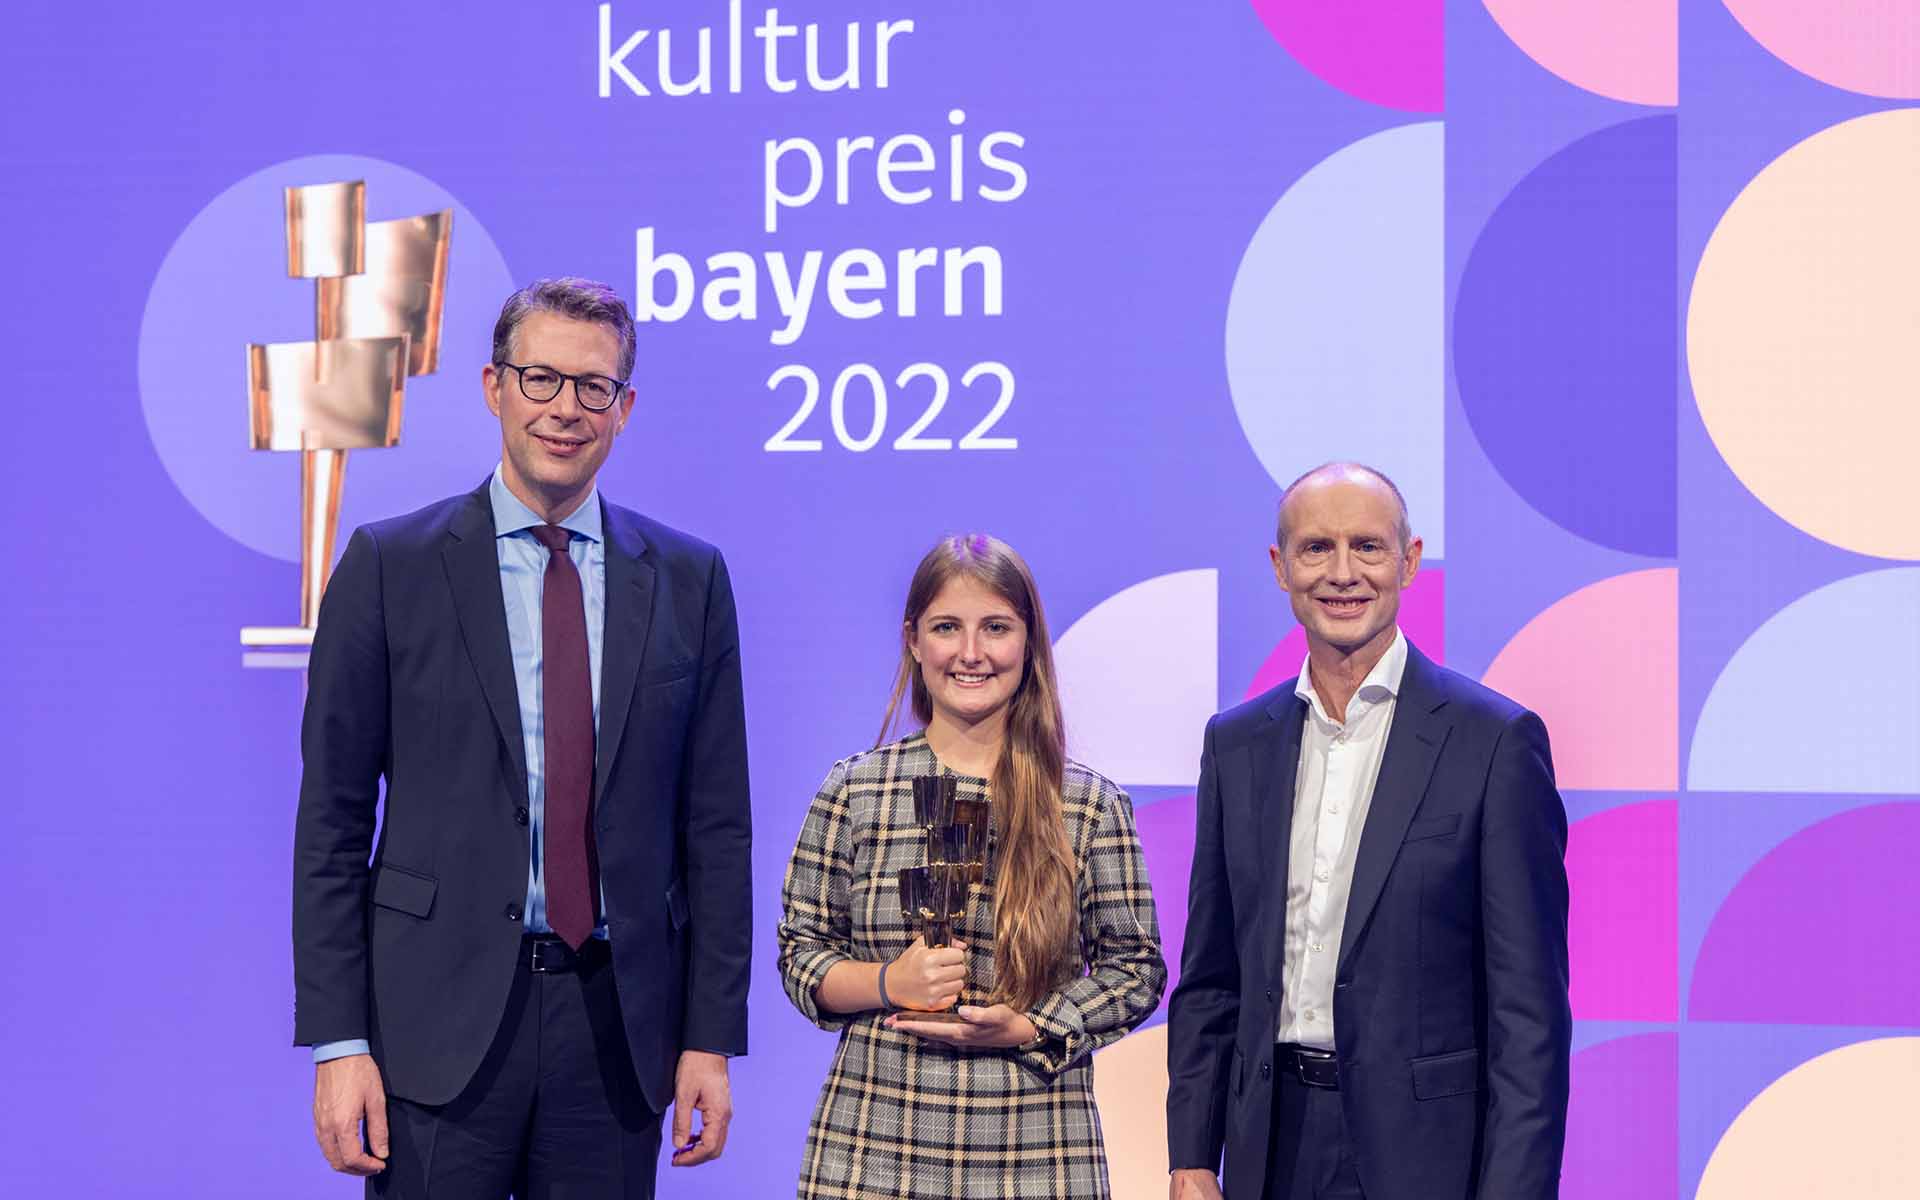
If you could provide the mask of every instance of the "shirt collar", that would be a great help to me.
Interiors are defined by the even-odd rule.
[[[1371,702],[1378,702],[1397,695],[1402,683],[1408,656],[1406,638],[1395,626],[1394,640],[1357,689],[1354,698]],[[1312,711],[1323,721],[1334,723],[1325,710],[1311,680],[1310,659],[1303,661],[1294,693],[1307,702]]]
[[[513,494],[504,482],[501,467],[497,466],[488,487],[496,538],[507,536],[548,523]],[[556,524],[593,542],[600,542],[603,536],[602,513],[595,484],[575,510]]]

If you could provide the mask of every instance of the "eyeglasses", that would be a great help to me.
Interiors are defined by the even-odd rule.
[[[545,365],[522,365],[500,360],[495,365],[517,371],[520,390],[528,400],[543,404],[556,398],[567,381],[573,380],[577,400],[582,407],[592,412],[604,412],[613,405],[629,382],[591,373],[571,375]]]

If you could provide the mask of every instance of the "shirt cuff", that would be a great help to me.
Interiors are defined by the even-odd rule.
[[[1014,1057],[1047,1076],[1055,1076],[1069,1067],[1083,1054],[1087,1041],[1080,1010],[1062,991],[1057,991],[1025,1014],[1039,1033],[1038,1039],[1014,1050]]]
[[[368,1039],[348,1039],[317,1044],[313,1049],[313,1061],[316,1065],[334,1059],[355,1055],[371,1053]]]
[[[793,954],[786,965],[784,982],[790,998],[802,1015],[821,1029],[835,1033],[852,1022],[858,1013],[837,1013],[819,1007],[815,991],[832,968],[840,962],[855,961],[852,956],[836,948],[825,946],[817,946],[812,949]]]

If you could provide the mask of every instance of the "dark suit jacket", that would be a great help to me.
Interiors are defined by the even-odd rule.
[[[1336,974],[1334,1012],[1341,1101],[1369,1200],[1542,1200],[1557,1196],[1566,1117],[1570,1033],[1564,807],[1554,785],[1546,730],[1538,718],[1505,698],[1437,666],[1412,647],[1357,856]],[[1306,706],[1288,684],[1211,720],[1206,733],[1182,974],[1170,1006],[1168,1111],[1171,1167],[1220,1168],[1228,1200],[1259,1200],[1266,1168],[1281,995],[1289,836]]]
[[[479,490],[355,531],[326,592],[310,660],[292,887],[297,1044],[368,1037],[392,1094],[431,1105],[451,1100],[470,1080],[500,1025],[519,953],[529,860],[526,765],[488,490]],[[747,764],[735,610],[725,566],[714,548],[603,500],[606,594],[594,811],[600,877],[624,1024],[639,1083],[656,1112],[668,1105],[681,1049],[745,1053],[751,917]],[[377,848],[373,844],[381,777],[386,795]]]

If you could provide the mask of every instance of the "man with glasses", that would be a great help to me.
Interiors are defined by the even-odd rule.
[[[293,915],[297,1043],[315,1046],[315,1135],[334,1169],[368,1177],[371,1197],[652,1197],[663,1110],[674,1104],[673,1164],[690,1167],[720,1155],[731,1114],[726,1057],[745,1052],[751,906],[746,753],[736,619],[726,567],[714,548],[600,498],[594,480],[633,407],[634,326],[626,305],[606,285],[566,278],[533,283],[506,300],[482,377],[484,399],[502,426],[502,461],[476,491],[355,531],[327,589],[311,654],[295,851]]]

